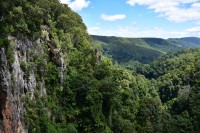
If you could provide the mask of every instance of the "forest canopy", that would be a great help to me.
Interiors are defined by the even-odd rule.
[[[151,133],[156,132],[170,133],[175,132],[196,132],[200,131],[200,50],[198,49],[188,49],[176,52],[164,54],[162,53],[170,51],[166,48],[179,48],[174,46],[170,47],[168,42],[158,39],[151,40],[147,39],[139,39],[136,41],[144,41],[155,46],[152,47],[134,45],[123,38],[118,45],[114,44],[116,38],[112,38],[109,46],[103,46],[103,52],[96,47],[92,45],[92,39],[88,34],[86,30],[87,29],[80,16],[67,6],[62,4],[57,0],[0,0],[0,47],[5,49],[6,55],[8,59],[9,68],[12,72],[12,65],[14,61],[13,52],[15,48],[11,44],[9,38],[11,36],[21,40],[27,40],[36,41],[39,37],[43,42],[38,47],[44,51],[41,53],[37,52],[37,48],[33,48],[27,55],[28,61],[26,62],[21,61],[20,65],[25,77],[33,71],[35,73],[38,86],[36,86],[33,100],[29,97],[28,93],[24,93],[21,97],[26,111],[23,119],[26,125],[28,132],[47,133],[61,133],[65,132],[74,133],[92,133],[96,132],[105,133],[126,133],[139,132],[143,133],[147,132]],[[46,95],[40,97],[39,86],[44,81],[46,91]],[[125,68],[127,62],[132,62],[135,66],[130,65],[132,69],[129,70]],[[65,69],[57,59],[61,56],[65,63]],[[158,45],[154,45],[154,42],[166,43],[165,47]],[[137,70],[135,62],[138,58],[143,64],[138,63]],[[106,57],[112,52],[113,57]],[[119,61],[119,64],[113,62],[113,60]],[[60,71],[61,66],[66,70]],[[61,71],[63,75],[61,83]],[[130,51],[125,51],[126,47]],[[119,55],[119,48],[121,53]],[[2,120],[0,118],[0,125]]]

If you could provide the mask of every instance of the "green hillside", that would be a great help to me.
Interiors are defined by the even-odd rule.
[[[163,54],[163,52],[159,50],[154,48],[147,44],[144,40],[140,39],[131,39],[115,37],[110,37],[96,36],[92,36],[93,40],[94,40],[92,44],[97,45],[102,48],[102,52],[107,55],[111,56],[113,60],[119,62],[117,63],[122,63],[132,61],[138,61],[142,63],[148,63],[155,59],[161,55]]]
[[[199,83],[200,75],[200,49],[188,49],[183,51],[171,53],[163,56],[158,59],[150,64],[150,66],[141,66],[140,71],[142,73],[152,81],[154,87],[155,86],[158,93],[163,106],[166,112],[161,116],[165,119],[160,123],[165,122],[162,132],[196,132],[200,131],[199,123],[200,113],[200,106],[199,102],[200,94],[200,81]],[[146,125],[144,127],[148,125],[146,122]]]
[[[186,38],[182,38],[178,39],[181,40],[195,44],[200,45],[200,38],[194,37],[184,37]]]
[[[168,52],[178,51],[187,48],[196,48],[200,47],[200,39],[195,37],[181,38],[162,39],[160,38],[128,38],[116,37],[98,36],[92,35],[93,43],[93,44],[96,48],[98,46],[102,51],[105,54],[112,57],[113,60],[118,62],[119,63],[125,63],[126,65],[135,64],[132,62],[138,61],[138,62],[143,64],[150,63],[161,55],[162,55]]]
[[[172,38],[168,39],[168,41],[178,46],[185,48],[199,48],[200,46],[200,38],[194,37],[187,37],[183,38]]]
[[[156,49],[160,50],[164,52],[168,52],[180,50],[181,48],[179,46],[175,45],[172,43],[164,39],[158,38],[142,38],[140,39],[144,40],[145,43],[151,47],[155,48]]]
[[[114,61],[116,61],[119,63],[123,63],[131,61],[137,61],[144,64],[149,63],[154,60],[161,55],[167,52],[180,50],[183,48],[178,46],[177,46],[166,40],[158,38],[126,38],[116,37],[96,36],[92,35],[93,41],[93,45],[97,45],[102,48],[103,53],[112,57]]]

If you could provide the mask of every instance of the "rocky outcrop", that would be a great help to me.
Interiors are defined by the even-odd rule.
[[[1,64],[0,71],[0,133],[23,133],[28,132],[24,120],[24,115],[26,111],[24,107],[24,101],[22,100],[24,96],[30,99],[34,99],[35,95],[35,88],[39,89],[39,96],[43,96],[46,95],[45,83],[44,78],[41,74],[39,79],[36,73],[38,65],[33,62],[37,59],[33,58],[42,56],[44,53],[51,57],[50,57],[54,62],[60,69],[60,79],[61,83],[63,82],[64,60],[63,62],[62,54],[59,48],[54,48],[51,44],[49,40],[46,44],[42,39],[38,39],[34,41],[27,39],[20,40],[14,37],[9,37],[10,45],[12,45],[13,49],[11,52],[14,62],[9,66],[5,48],[0,48],[0,66]],[[45,37],[49,39],[48,35]],[[45,64],[45,62],[42,63]]]
[[[20,96],[23,92],[20,91],[24,85],[24,81],[22,77],[23,75],[18,62],[19,61],[18,58],[16,51],[13,51],[13,56],[15,56],[15,60],[12,66],[12,70],[11,72],[8,68],[7,56],[6,58],[5,49],[1,47],[0,51],[1,63],[1,67],[0,72],[1,70],[0,77],[0,91],[1,103],[0,114],[1,120],[0,118],[1,124],[0,131],[4,133],[21,133],[25,132],[25,126],[23,122],[21,120],[24,118],[21,118],[22,114],[24,113],[23,104],[21,103]]]

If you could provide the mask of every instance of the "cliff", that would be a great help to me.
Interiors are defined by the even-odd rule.
[[[43,97],[48,101],[47,93],[51,93],[50,90],[51,87],[58,87],[62,92],[64,84],[64,74],[66,74],[69,63],[69,54],[70,48],[75,50],[82,42],[77,35],[82,33],[82,37],[88,38],[85,28],[80,17],[65,5],[60,4],[57,0],[53,1],[45,0],[47,1],[35,1],[31,2],[27,1],[3,1],[0,2],[2,11],[0,14],[1,18],[0,23],[0,27],[1,31],[0,36],[0,106],[0,132],[5,133],[23,133],[28,132],[29,125],[31,125],[32,115],[28,115],[30,111],[28,113],[27,109],[30,109],[29,105],[30,101],[37,104],[36,99],[40,99]],[[89,44],[85,38],[84,43]],[[50,113],[51,115],[51,110],[45,113]]]
[[[2,0],[0,3],[0,8],[3,12],[0,12],[0,72],[0,107],[0,132],[5,133],[22,133],[26,132],[33,133],[61,133],[68,132],[72,133],[83,132],[129,132],[135,130],[134,122],[138,107],[138,102],[145,97],[152,94],[147,94],[149,89],[149,82],[143,76],[139,75],[133,76],[131,72],[118,66],[114,66],[111,60],[105,57],[97,50],[93,49],[91,45],[91,39],[86,30],[86,26],[84,25],[80,16],[74,12],[66,5],[60,4],[58,0],[35,0],[31,1],[27,0]]]
[[[43,77],[42,76],[40,80],[36,79],[36,75],[35,71],[39,66],[38,67],[36,63],[32,65],[30,70],[26,70],[27,66],[26,65],[31,63],[31,57],[30,52],[36,56],[42,56],[45,50],[40,47],[44,45],[40,40],[39,40],[35,42],[27,39],[28,40],[20,40],[14,37],[9,37],[10,45],[9,47],[12,47],[12,51],[10,51],[10,53],[13,59],[13,61],[10,65],[9,67],[8,60],[8,56],[5,54],[7,53],[5,48],[1,48],[0,52],[1,62],[1,76],[0,74],[1,84],[0,82],[1,88],[0,90],[1,94],[1,108],[0,112],[1,116],[2,126],[0,130],[6,133],[13,132],[17,133],[26,132],[26,125],[24,121],[24,115],[26,111],[24,107],[24,102],[23,97],[27,96],[31,99],[35,98],[34,97],[35,89],[39,82],[41,83],[39,87],[40,93],[41,96],[46,95],[45,85]]]

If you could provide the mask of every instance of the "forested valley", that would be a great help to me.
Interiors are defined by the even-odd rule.
[[[198,133],[200,130],[200,51],[198,41],[190,41],[195,38],[165,40],[156,38],[152,39],[148,38],[129,39],[112,37],[105,37],[91,36],[86,32],[87,28],[78,14],[73,11],[66,5],[62,4],[57,0],[0,0],[0,97],[0,132],[5,133],[98,133]]]

